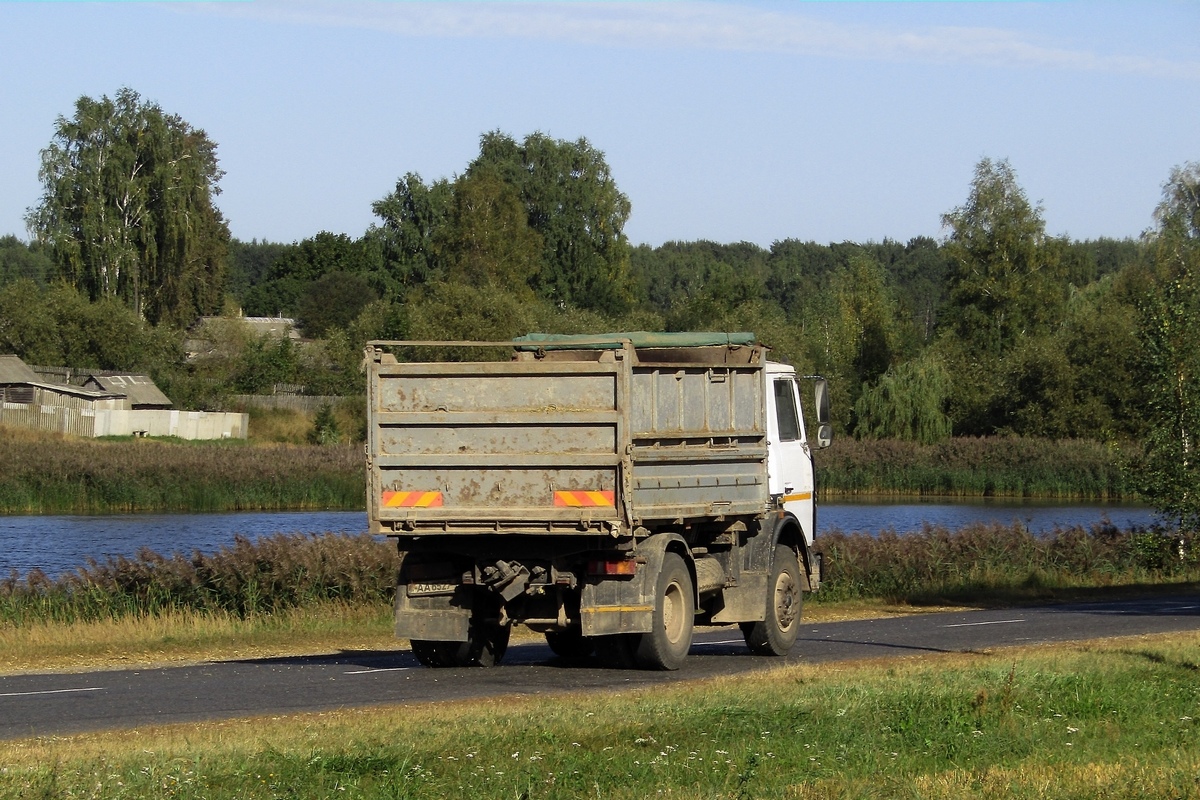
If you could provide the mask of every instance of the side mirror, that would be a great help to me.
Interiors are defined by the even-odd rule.
[[[814,377],[814,387],[815,407],[818,424],[824,425],[830,421],[830,406],[827,380],[822,377]]]
[[[814,384],[814,408],[816,415],[816,421],[818,425],[815,443],[818,449],[826,448],[832,443],[833,429],[830,423],[830,406],[828,386],[827,380],[819,376],[810,376]]]
[[[823,449],[830,446],[832,442],[833,433],[832,424],[824,423],[819,425],[817,433],[816,442],[818,449]]]

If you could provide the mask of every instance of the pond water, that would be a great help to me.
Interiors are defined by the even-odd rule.
[[[1145,506],[1106,504],[1072,504],[1055,501],[969,500],[947,503],[943,498],[926,502],[912,501],[901,503],[893,502],[826,503],[819,505],[817,513],[818,533],[835,529],[846,533],[857,532],[877,533],[891,528],[902,534],[919,531],[925,523],[956,529],[972,523],[1022,524],[1035,533],[1049,533],[1057,527],[1089,526],[1106,520],[1120,528],[1151,525],[1156,519],[1153,510]]]
[[[25,574],[36,568],[54,577],[86,564],[90,557],[102,562],[106,557],[131,556],[144,547],[165,555],[198,551],[210,553],[232,543],[237,535],[252,539],[276,533],[366,533],[367,525],[365,512],[256,512],[220,514],[151,514],[88,516],[0,516],[0,575]],[[1048,532],[1059,526],[1090,525],[1106,519],[1121,527],[1150,524],[1154,518],[1151,509],[1135,506],[997,502],[984,501],[947,503],[943,501],[898,503],[828,503],[818,506],[818,533],[833,530],[874,533],[891,528],[902,534],[919,530],[925,522],[954,529],[973,522],[1022,523],[1035,532]]]

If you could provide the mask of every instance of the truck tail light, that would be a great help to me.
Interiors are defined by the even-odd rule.
[[[637,569],[637,563],[634,559],[626,558],[618,559],[600,559],[588,561],[588,574],[595,576],[611,576],[634,575]]]

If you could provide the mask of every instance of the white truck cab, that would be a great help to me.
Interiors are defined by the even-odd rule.
[[[815,532],[815,472],[813,462],[813,447],[807,435],[795,369],[789,365],[768,361],[764,375],[768,385],[765,395],[767,403],[768,483],[770,495],[778,500],[785,512],[799,521],[807,546],[813,546]],[[817,447],[828,446],[830,434],[828,422],[827,393],[825,379],[813,378],[816,390],[818,430]]]

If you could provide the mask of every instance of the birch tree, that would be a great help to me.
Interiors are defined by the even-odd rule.
[[[30,233],[50,247],[63,278],[92,299],[118,298],[150,322],[190,323],[197,315],[216,311],[221,304],[224,260],[230,232],[214,202],[222,172],[218,166],[215,144],[204,133],[124,87],[112,98],[78,98],[72,118],[59,117],[51,143],[41,154],[42,199],[26,216]]]
[[[1200,529],[1200,379],[1200,164],[1192,163],[1173,170],[1156,213],[1157,228],[1150,238],[1154,282],[1142,305],[1142,338],[1148,381],[1150,431],[1146,439],[1141,473],[1144,494],[1163,515],[1190,529]]]

